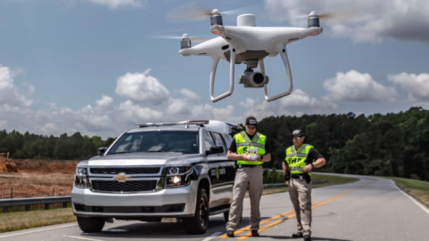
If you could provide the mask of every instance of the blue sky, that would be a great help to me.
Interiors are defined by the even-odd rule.
[[[314,10],[320,12],[336,9],[360,9],[341,21],[321,22],[325,32],[316,37],[310,37],[287,45],[294,83],[294,92],[289,96],[269,103],[265,101],[262,89],[246,89],[236,81],[234,95],[215,103],[210,102],[209,90],[210,58],[201,56],[182,57],[178,53],[180,40],[151,38],[151,36],[165,32],[185,32],[191,35],[211,36],[209,19],[199,21],[175,22],[167,17],[167,13],[191,1],[172,0],[1,0],[0,5],[0,129],[26,131],[45,135],[80,132],[88,135],[115,136],[139,122],[174,121],[189,119],[217,119],[241,123],[247,115],[255,115],[258,119],[272,115],[289,115],[346,113],[350,112],[366,114],[396,112],[415,106],[429,107],[429,2],[425,0],[397,0],[392,2],[381,0],[278,0],[198,1],[206,6],[226,10],[252,6],[245,10],[255,14],[257,26],[306,26],[294,16]],[[266,58],[266,71],[270,79],[268,89],[270,96],[288,89],[286,75],[280,56]],[[229,63],[222,61],[218,68],[215,93],[220,94],[229,88]],[[224,25],[236,25],[236,17],[224,18]],[[236,78],[243,72],[245,65],[237,65]]]

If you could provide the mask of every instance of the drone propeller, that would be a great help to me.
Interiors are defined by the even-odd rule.
[[[358,6],[349,7],[351,6],[347,7],[339,8],[328,10],[322,11],[319,13],[316,12],[317,16],[322,20],[329,23],[334,23],[352,20],[356,20],[358,15],[362,16],[364,9]],[[289,19],[303,19],[307,18],[315,12],[311,12],[310,14],[298,14],[294,16],[293,16]]]
[[[157,36],[152,36],[152,38],[168,39],[172,39],[179,40],[186,38],[192,41],[193,42],[201,42],[209,40],[213,38],[213,36],[209,37],[199,36],[190,36],[186,34],[184,34],[180,36],[169,35]]]
[[[192,3],[184,4],[170,11],[167,15],[168,18],[173,21],[194,21],[203,20],[211,16],[214,11],[219,13],[223,16],[230,17],[235,16],[246,11],[248,11],[256,6],[245,7],[226,11],[218,11],[217,9],[209,8],[208,6],[204,6],[199,3],[194,2]]]
[[[171,39],[180,40],[185,38],[190,40],[195,43],[209,40],[213,38],[213,36],[190,36],[187,34],[186,34],[184,30],[171,30],[169,31],[165,31],[161,33],[150,35],[149,37],[153,38],[166,39]]]

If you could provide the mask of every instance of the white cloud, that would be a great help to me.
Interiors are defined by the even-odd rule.
[[[123,96],[125,96],[135,103],[140,103],[149,101],[154,104],[160,104],[168,100],[170,95],[169,91],[155,78],[149,75],[150,69],[149,69],[142,73],[133,73],[135,74],[128,73],[123,76],[119,77],[117,81],[116,94]]]
[[[391,38],[401,40],[413,40],[429,42],[429,1],[425,0],[395,0],[391,1],[381,0],[362,0],[358,1],[336,0],[301,1],[297,0],[265,0],[265,4],[271,17],[278,20],[289,20],[293,24],[302,24],[306,19],[297,20],[296,16],[309,13],[313,11],[321,13],[328,11],[335,11],[342,14],[341,18],[333,19],[329,21],[321,20],[322,26],[329,26],[332,34],[338,37],[350,38],[355,42],[380,42],[385,38]]]
[[[111,8],[115,8],[128,6],[135,7],[143,7],[146,5],[147,1],[145,0],[87,0],[94,3],[103,5],[107,6]]]
[[[102,111],[106,111],[112,108],[113,98],[108,96],[103,95],[101,100],[96,100],[96,109]]]
[[[14,74],[8,67],[4,67],[0,66],[0,106],[4,105],[10,107],[27,107],[29,106],[34,102],[25,96],[19,93],[19,92],[14,83]]]
[[[189,103],[185,100],[181,99],[171,99],[167,109],[166,112],[170,115],[174,116],[175,115],[189,115],[191,112],[191,107]]]
[[[335,78],[325,80],[323,86],[328,91],[328,95],[325,97],[327,100],[340,101],[354,101],[358,102],[386,100],[393,101],[396,94],[396,90],[392,87],[386,87],[373,80],[371,76],[367,73],[360,73],[354,70],[352,70],[346,73],[338,72]]]
[[[246,100],[239,103],[242,107],[246,109],[246,111],[242,114],[239,121],[244,123],[245,118],[249,116],[254,116],[258,121],[265,117],[271,116],[277,114],[278,107],[276,102],[268,102],[263,100],[247,98]]]
[[[409,92],[409,96],[411,100],[416,101],[429,101],[429,73],[423,73],[418,75],[414,74],[409,74],[404,72],[399,74],[393,75],[389,75],[388,78],[391,81],[401,86]]]
[[[199,101],[200,99],[200,97],[195,93],[187,89],[181,89],[180,92],[187,100],[192,101]]]
[[[123,103],[120,104],[118,109],[122,112],[120,114],[124,116],[128,123],[136,123],[144,121],[145,122],[149,122],[158,121],[162,120],[163,114],[161,111],[154,110],[147,107],[142,107],[136,104],[129,100],[128,100]]]
[[[308,108],[321,109],[332,109],[330,110],[337,108],[337,106],[335,103],[327,101],[322,101],[314,97],[310,97],[307,93],[299,89],[298,89],[294,91],[293,91],[291,95],[287,97],[280,100],[280,104],[282,107],[289,108],[295,108],[304,109]]]

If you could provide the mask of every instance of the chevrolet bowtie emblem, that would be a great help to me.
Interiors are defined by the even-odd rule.
[[[131,178],[130,176],[126,176],[125,173],[122,172],[118,174],[119,175],[114,176],[114,179],[118,180],[118,182],[127,182],[125,181]]]

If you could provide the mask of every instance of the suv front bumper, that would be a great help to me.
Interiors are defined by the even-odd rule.
[[[75,216],[88,217],[186,217],[193,216],[195,212],[198,187],[196,182],[191,182],[189,186],[164,189],[160,191],[133,193],[108,193],[94,192],[88,189],[84,189],[73,187],[71,198],[72,198],[73,209]]]

